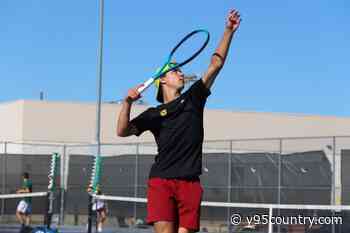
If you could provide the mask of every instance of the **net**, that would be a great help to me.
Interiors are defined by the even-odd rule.
[[[42,224],[44,220],[45,213],[47,206],[47,192],[33,192],[35,193],[12,194],[0,194],[0,224],[18,224],[18,221],[16,219],[16,211],[20,202],[24,200],[31,203],[31,207],[32,221],[33,223]]]
[[[332,232],[336,233],[349,232],[350,228],[350,206],[346,205],[292,205],[288,204],[246,203],[213,202],[203,201],[201,209],[201,232],[221,232],[242,233],[246,232],[267,233],[277,232],[290,233],[301,233]],[[107,204],[109,211],[109,217],[119,219],[119,227],[121,224],[132,224],[136,227],[151,228],[146,223],[146,198],[137,198],[120,196],[102,195],[94,195],[94,199],[103,201]],[[125,205],[136,211],[132,213],[121,211]]]

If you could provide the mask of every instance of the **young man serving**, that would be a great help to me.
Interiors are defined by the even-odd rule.
[[[153,134],[158,147],[158,153],[150,171],[147,196],[148,200],[147,208],[148,212],[147,220],[149,224],[153,224],[156,233],[185,233],[198,231],[199,229],[201,199],[203,190],[199,179],[202,169],[202,145],[204,136],[203,121],[203,112],[207,98],[210,94],[210,88],[225,62],[232,38],[241,23],[239,11],[231,10],[227,17],[224,33],[216,50],[212,55],[209,67],[201,79],[195,82],[186,92],[182,93],[184,86],[184,75],[180,69],[169,71],[155,83],[158,87],[157,99],[161,104],[156,107],[149,108],[134,119],[130,120],[130,114],[132,103],[141,97],[136,88],[130,89],[123,102],[117,124],[117,135],[123,137],[134,135],[138,136],[148,130]],[[162,70],[167,72],[175,63],[170,63]]]

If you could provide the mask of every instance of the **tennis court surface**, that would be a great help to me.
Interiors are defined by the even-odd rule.
[[[102,233],[148,233],[153,232],[152,229],[148,229],[130,228],[105,228]],[[86,233],[87,231],[85,227],[79,226],[63,226],[58,228],[59,232],[60,233]],[[20,231],[20,226],[18,225],[1,224],[0,227],[0,233],[19,233]]]

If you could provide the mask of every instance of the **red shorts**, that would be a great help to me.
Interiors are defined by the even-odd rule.
[[[148,182],[148,189],[147,196],[148,200],[147,207],[148,214],[147,221],[150,224],[160,221],[165,221],[174,222],[177,226],[185,228],[189,230],[197,231],[199,230],[200,214],[200,207],[203,190],[199,180],[187,180],[173,179],[151,178]]]

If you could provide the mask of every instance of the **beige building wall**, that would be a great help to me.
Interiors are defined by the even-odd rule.
[[[12,102],[4,103],[0,104],[0,141],[19,141],[23,140],[22,136],[23,126],[23,102],[25,101],[15,101],[17,102]]]
[[[6,103],[0,104],[0,127],[1,131],[0,136],[0,141],[52,142],[50,143],[93,143],[95,140],[96,108],[94,103],[54,102],[21,100],[10,103]],[[206,109],[204,116],[205,140],[243,139],[260,138],[298,137],[331,136],[350,135],[350,118],[329,116],[321,116],[275,113],[239,112]],[[103,143],[145,142],[154,142],[153,136],[149,133],[145,133],[140,137],[133,137],[123,138],[117,137],[115,133],[116,125],[115,119],[118,115],[121,106],[117,104],[103,104],[102,109],[101,134]],[[134,105],[132,111],[132,116],[135,116],[146,109],[146,106]]]
[[[24,124],[23,133],[23,141],[40,142],[69,143],[95,143],[96,127],[96,107],[94,103],[55,102],[37,101],[25,101],[23,104],[23,120]],[[101,110],[101,143],[118,143],[127,142],[146,141],[144,140],[152,141],[153,137],[150,135],[146,135],[140,138],[135,137],[125,138],[117,137],[115,133],[116,125],[115,121],[120,105],[114,104],[103,104]],[[133,116],[145,109],[144,107],[136,106],[133,112]]]
[[[346,118],[327,116],[318,116],[295,114],[269,113],[245,112],[234,112],[215,110],[207,110],[205,116],[205,125],[208,139],[228,139],[251,138],[267,138],[290,137],[304,137],[325,136],[346,135],[350,135],[350,118]]]

